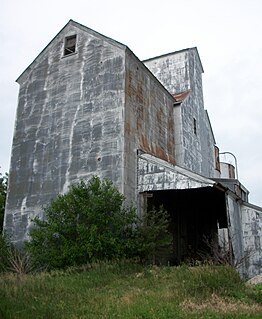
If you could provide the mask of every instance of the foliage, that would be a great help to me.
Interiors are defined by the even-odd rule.
[[[218,236],[209,238],[205,236],[203,238],[203,242],[208,250],[203,251],[199,251],[198,254],[201,260],[215,264],[220,265],[228,265],[235,268],[235,269],[239,269],[242,265],[246,263],[255,252],[251,249],[246,250],[242,256],[243,257],[236,258],[232,253],[232,248],[226,240],[222,239],[218,240]],[[231,241],[232,241],[234,236],[231,236]]]
[[[0,172],[0,234],[2,231],[4,217],[5,205],[7,190],[8,179],[8,175],[6,172],[3,176]]]
[[[8,268],[8,258],[9,252],[11,248],[11,246],[7,238],[4,234],[0,234],[0,273],[6,271]]]
[[[110,260],[124,257],[129,254],[129,249],[134,246],[131,243],[132,224],[136,221],[136,215],[134,207],[124,207],[124,197],[113,185],[109,180],[101,180],[95,176],[87,182],[82,181],[77,184],[72,186],[67,193],[63,195],[59,195],[48,205],[44,209],[45,220],[34,219],[35,226],[30,233],[31,240],[27,244],[27,249],[32,255],[36,262],[49,268],[61,268],[73,265],[81,264],[97,260]]]
[[[138,237],[138,241],[141,245],[139,247],[139,253],[142,258],[146,258],[148,262],[153,264],[165,262],[167,257],[171,250],[172,236],[168,230],[170,221],[169,220],[169,214],[165,211],[163,207],[159,207],[161,208],[158,210],[154,208],[145,212],[143,216],[137,233]]]
[[[154,261],[170,246],[171,239],[167,231],[168,225],[167,213],[162,210],[158,211],[154,210],[146,213],[141,221],[137,216],[136,211],[132,206],[125,205],[125,198],[109,180],[100,180],[96,175],[87,182],[82,181],[72,186],[66,194],[57,196],[51,203],[44,208],[45,219],[41,221],[38,217],[34,219],[35,227],[30,232],[31,240],[26,244],[26,248],[32,256],[37,267],[58,268],[63,268],[74,265],[78,265],[99,260],[108,260],[139,257],[140,259]]]
[[[25,319],[44,318],[60,319],[71,318],[122,318],[129,319],[138,318],[153,319],[184,318],[225,318],[229,319],[238,318],[261,318],[262,310],[262,291],[254,291],[254,287],[246,286],[232,267],[206,265],[195,267],[182,266],[178,267],[169,267],[143,266],[127,261],[123,261],[119,263],[108,263],[102,262],[82,267],[36,274],[19,276],[10,274],[0,275],[0,317]]]
[[[19,249],[13,245],[5,234],[1,234],[3,235],[0,235],[0,273],[3,272],[11,272],[19,274],[25,274],[31,272],[33,268],[29,254],[26,253],[23,249]]]

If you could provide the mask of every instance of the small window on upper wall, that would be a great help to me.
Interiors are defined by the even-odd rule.
[[[197,135],[197,123],[195,118],[193,118],[193,126],[194,134]]]
[[[66,56],[72,54],[76,52],[76,35],[73,35],[65,38],[64,51],[64,56]]]

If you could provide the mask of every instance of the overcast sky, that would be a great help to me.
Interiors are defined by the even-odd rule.
[[[197,46],[205,72],[203,78],[205,105],[210,117],[217,144],[221,152],[230,151],[237,157],[238,172],[240,181],[250,192],[250,203],[262,206],[262,170],[261,166],[262,150],[262,40],[262,0],[256,0],[134,0],[128,1],[120,0],[51,0],[2,0],[0,15],[0,117],[0,172],[9,171],[9,165],[19,86],[15,81],[24,70],[70,19],[74,20],[128,46],[141,60],[182,49]],[[228,155],[221,160],[227,160],[235,164],[233,158]]]

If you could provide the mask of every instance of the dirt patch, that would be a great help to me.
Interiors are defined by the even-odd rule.
[[[248,304],[238,301],[227,298],[223,298],[214,294],[212,294],[211,298],[207,300],[201,301],[203,302],[198,302],[190,300],[186,300],[180,305],[184,308],[182,309],[187,309],[192,311],[197,310],[195,311],[204,310],[211,310],[222,313],[257,313],[260,311],[262,311],[262,307],[256,304],[251,304],[253,305]]]
[[[262,274],[260,274],[256,276],[247,281],[247,284],[253,284],[251,285],[255,284],[254,285],[262,283]]]

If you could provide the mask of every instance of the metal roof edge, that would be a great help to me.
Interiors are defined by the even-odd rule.
[[[19,82],[23,75],[25,75],[25,74],[32,66],[38,59],[47,48],[53,41],[73,20],[70,19],[62,29],[54,36],[51,40],[40,52],[36,57],[20,75],[16,80],[16,82],[20,84]]]
[[[262,207],[255,205],[254,204],[243,201],[242,204],[244,206],[248,206],[246,207],[252,208],[261,212],[262,214]]]
[[[133,56],[141,65],[145,70],[145,71],[149,73],[152,78],[158,82],[158,83],[166,92],[174,101],[174,105],[175,103],[175,99],[174,97],[167,89],[157,78],[147,67],[136,55],[128,46],[125,46],[126,52],[127,52]]]
[[[204,72],[204,70],[200,57],[197,47],[190,47],[192,48],[188,48],[179,50],[164,54],[150,58],[149,58],[141,61],[144,63],[145,63],[152,60],[159,59],[164,57],[173,55],[181,53],[186,51],[190,51],[195,50],[197,54],[201,67],[202,71],[203,74]]]
[[[159,165],[161,165],[173,171],[175,171],[181,174],[182,175],[189,177],[197,181],[212,185],[213,187],[216,183],[216,181],[193,172],[187,169],[182,167],[165,161],[150,154],[146,153],[142,153],[138,156],[141,158],[147,160],[149,160]]]
[[[29,65],[21,74],[16,80],[16,82],[20,84],[20,81],[25,74],[29,71],[43,53],[50,45],[69,24],[70,26],[70,24],[82,30],[90,33],[94,35],[104,39],[112,44],[122,48],[124,49],[127,46],[123,44],[106,36],[102,35],[102,34],[75,21],[71,19],[70,19],[62,29],[55,35],[41,51],[36,57]]]
[[[69,23],[70,22],[75,26],[85,31],[89,32],[106,40],[111,43],[111,44],[116,45],[122,48],[126,48],[127,46],[124,44],[118,41],[113,39],[110,37],[106,36],[99,32],[94,30],[93,29],[86,26],[71,19],[70,19]]]
[[[237,185],[244,191],[249,195],[250,193],[248,189],[237,179],[223,178],[211,178],[215,181],[221,184],[223,184],[223,182],[226,184],[235,184]]]
[[[209,124],[211,131],[214,141],[215,145],[216,143],[215,136],[213,130],[210,119],[209,115],[207,110],[206,109],[204,110]]]

